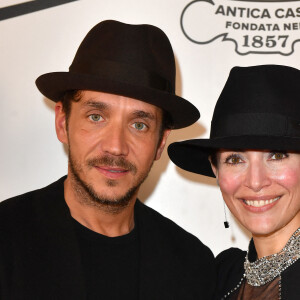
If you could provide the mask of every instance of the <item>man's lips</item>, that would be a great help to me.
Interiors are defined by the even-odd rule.
[[[110,178],[111,179],[116,179],[120,178],[125,175],[129,172],[129,170],[121,168],[116,167],[104,166],[95,166],[95,167],[97,170],[98,171],[105,176]]]

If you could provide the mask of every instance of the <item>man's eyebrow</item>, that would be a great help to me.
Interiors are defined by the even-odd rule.
[[[155,120],[156,118],[153,113],[142,111],[143,110],[138,110],[133,112],[133,116],[137,118],[142,118],[146,119]]]
[[[109,107],[109,105],[105,103],[97,101],[90,100],[86,102],[83,105],[83,107],[90,107],[102,110],[108,109]]]
[[[97,101],[91,100],[89,100],[84,103],[83,102],[83,107],[90,107],[95,108],[101,110],[107,110],[110,106],[109,104]],[[141,118],[145,119],[154,120],[156,119],[155,115],[152,113],[141,110],[137,110],[132,113],[135,118]]]

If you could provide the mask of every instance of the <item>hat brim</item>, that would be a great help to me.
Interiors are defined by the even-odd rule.
[[[208,159],[209,155],[215,150],[220,149],[243,150],[249,149],[256,150],[277,150],[295,152],[300,152],[300,138],[276,136],[232,136],[234,137],[229,137],[209,139],[196,139],[172,143],[168,148],[168,153],[171,160],[179,167],[187,171],[211,177],[215,177]]]
[[[143,86],[137,86],[124,82],[114,81],[106,78],[102,78],[96,75],[83,74],[67,72],[55,72],[42,75],[36,79],[36,84],[41,93],[48,98],[56,102],[61,100],[65,92],[71,90],[91,90],[104,92],[128,97],[143,101],[161,108],[169,113],[173,121],[173,128],[177,129],[186,127],[196,122],[200,116],[198,109],[192,104],[186,100],[174,94]]]

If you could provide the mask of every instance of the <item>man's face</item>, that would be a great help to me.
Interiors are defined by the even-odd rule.
[[[126,206],[130,200],[135,199],[139,187],[150,171],[153,161],[159,159],[163,149],[169,132],[165,132],[161,141],[159,135],[162,119],[162,112],[160,108],[138,100],[126,97],[94,91],[82,91],[80,101],[71,103],[71,111],[68,121],[68,130],[66,125],[65,116],[60,102],[56,107],[56,127],[59,140],[69,146],[69,174],[73,181],[73,188],[83,188],[95,202],[109,206]]]

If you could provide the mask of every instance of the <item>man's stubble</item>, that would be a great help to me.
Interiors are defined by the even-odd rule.
[[[74,191],[77,198],[82,204],[95,207],[108,213],[117,214],[124,210],[135,199],[133,198],[148,175],[153,165],[154,159],[149,167],[145,172],[138,174],[138,169],[134,164],[122,157],[103,156],[94,158],[87,161],[85,164],[85,169],[93,169],[96,165],[107,166],[111,166],[123,168],[127,170],[137,177],[132,186],[122,195],[114,197],[109,197],[104,194],[106,193],[101,194],[96,192],[95,188],[89,183],[82,179],[81,174],[83,170],[82,166],[73,158],[71,148],[69,146],[69,172],[72,188]],[[119,184],[118,180],[107,179],[102,189],[117,189]]]

